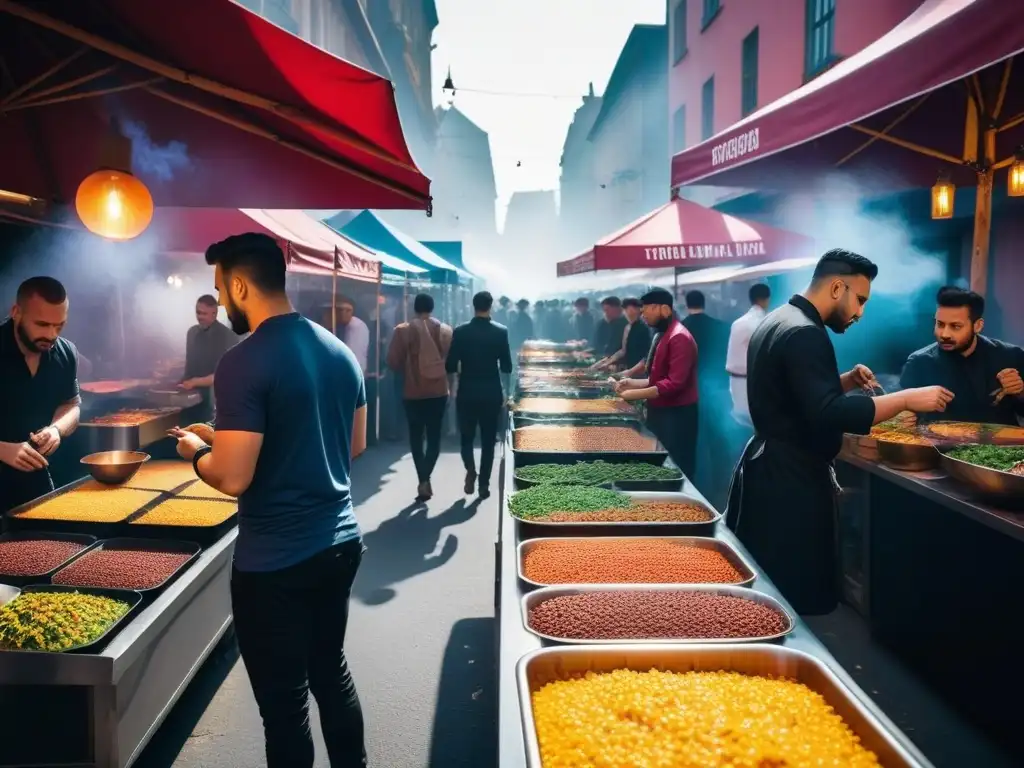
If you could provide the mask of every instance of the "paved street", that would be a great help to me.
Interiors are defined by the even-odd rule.
[[[358,577],[352,607],[347,646],[366,716],[368,745],[373,768],[422,768],[432,766],[485,768],[494,764],[494,723],[493,544],[496,528],[496,496],[477,506],[461,495],[462,468],[457,452],[443,452],[434,478],[435,497],[424,510],[411,505],[416,483],[412,462],[400,445],[386,444],[372,449],[353,466],[357,513],[369,549]],[[263,765],[262,727],[243,666],[231,648],[207,663],[136,765],[142,768],[256,768]],[[317,725],[317,767],[328,765]]]

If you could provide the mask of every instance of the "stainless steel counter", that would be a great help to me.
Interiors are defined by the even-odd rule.
[[[1024,509],[1015,512],[997,507],[978,499],[971,489],[951,478],[940,469],[918,472],[899,471],[877,462],[869,461],[844,451],[838,457],[841,461],[914,492],[938,504],[1002,533],[1024,542]]]
[[[527,764],[523,728],[516,684],[516,663],[524,654],[547,645],[523,627],[519,601],[525,592],[517,577],[516,546],[520,537],[519,524],[507,512],[507,500],[514,487],[512,477],[512,453],[506,449],[501,460],[501,502],[499,506],[500,525],[497,552],[499,560],[496,604],[499,627],[498,681],[499,687],[499,765],[503,768],[526,768]],[[781,643],[786,647],[804,651],[823,661],[870,711],[921,764],[927,766],[932,765],[867,696],[798,617],[794,629]],[[770,595],[783,603],[794,616],[792,609],[771,582],[760,571],[752,589]],[[730,530],[720,523],[715,536],[732,545],[757,568],[756,563]],[[704,499],[695,487],[687,481],[684,485],[683,492]]]
[[[231,623],[229,579],[237,528],[232,529],[214,544],[203,551],[194,564],[117,634],[101,653],[94,655],[0,652],[0,697],[5,686],[19,685],[42,689],[73,688],[86,689],[81,701],[85,711],[72,711],[70,715],[90,724],[90,749],[72,764],[82,768],[124,768],[132,764]],[[6,763],[0,749],[0,766],[26,766],[26,762]]]

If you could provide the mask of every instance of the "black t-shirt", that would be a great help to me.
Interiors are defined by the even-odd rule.
[[[16,342],[13,320],[7,320],[0,326],[0,442],[25,442],[30,434],[50,425],[58,407],[80,395],[77,377],[77,351],[70,341],[59,337],[51,349],[41,355],[37,372],[32,376],[22,353]],[[52,489],[52,483],[46,469],[26,474],[0,463],[0,510],[10,509]]]
[[[1006,396],[995,406],[993,393],[1001,389],[996,375],[1006,368],[1015,369],[1024,374],[1024,349],[1001,341],[978,335],[975,351],[968,357],[946,352],[934,343],[915,352],[908,358],[902,372],[900,386],[904,389],[938,385],[949,389],[955,396],[943,414],[920,415],[921,421],[948,420],[1016,425],[1018,417],[1024,417],[1024,399]]]

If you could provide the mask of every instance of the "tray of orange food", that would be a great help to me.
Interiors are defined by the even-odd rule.
[[[122,531],[130,518],[148,505],[157,501],[162,496],[159,491],[100,484],[91,478],[86,478],[53,491],[7,512],[6,519],[11,530],[45,530],[57,533],[84,533],[104,538],[116,535]]]
[[[971,422],[947,421],[937,421],[922,425],[917,430],[922,435],[941,442],[990,444],[1001,445],[1024,445],[1024,427],[1018,426]]]

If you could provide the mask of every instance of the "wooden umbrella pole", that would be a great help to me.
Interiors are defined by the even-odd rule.
[[[0,113],[12,112],[18,110],[45,106],[113,94],[141,88],[164,81],[163,77],[156,77],[99,90],[95,90],[55,96],[48,99],[18,101],[6,107],[0,107]]]
[[[69,64],[76,60],[87,52],[92,49],[88,46],[83,46],[74,53],[59,61],[42,73],[24,83],[13,90],[0,101],[0,106],[13,102],[36,86],[58,72]]]
[[[332,305],[331,309],[332,325],[332,333],[337,336],[337,292],[338,270],[338,264],[339,260],[337,247],[335,247],[334,254],[332,277]]]
[[[352,164],[345,163],[286,139],[270,131],[191,100],[167,92],[154,87],[146,87],[145,90],[152,95],[233,126],[239,129],[272,141],[291,150],[345,172],[352,176],[376,185],[393,192],[418,203],[429,202],[429,198],[395,183],[361,169]]]
[[[0,10],[29,22],[53,31],[115,57],[170,79],[228,99],[246,105],[263,109],[322,132],[353,148],[366,153],[382,161],[411,172],[418,173],[418,168],[392,156],[351,132],[341,130],[336,126],[310,116],[300,109],[271,100],[164,63],[114,42],[11,0],[0,0]]]
[[[51,87],[27,94],[22,98],[5,101],[5,106],[9,108],[39,100],[47,96],[68,91],[74,88],[110,74],[118,68],[118,64],[113,64]]]

